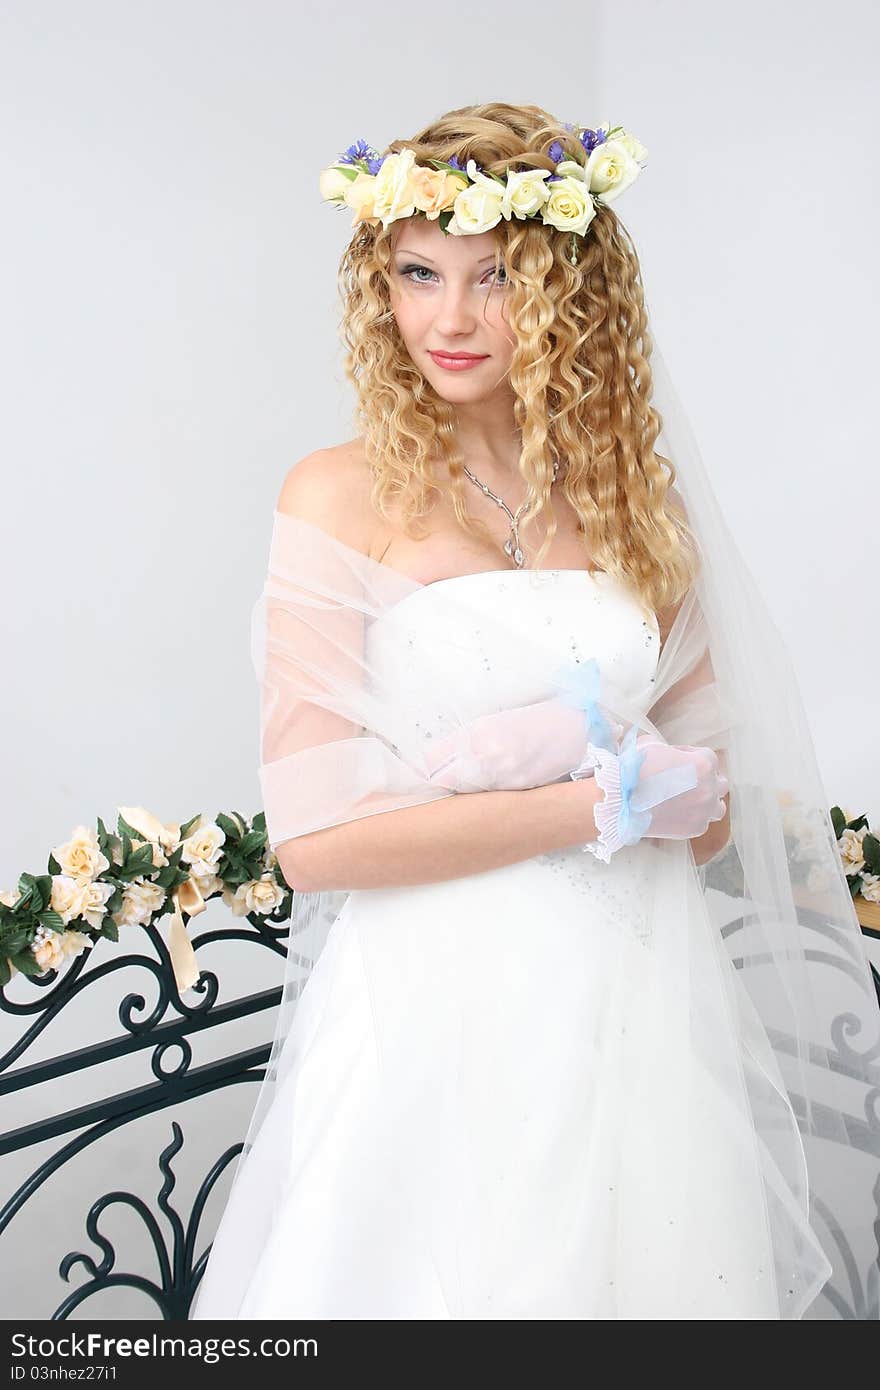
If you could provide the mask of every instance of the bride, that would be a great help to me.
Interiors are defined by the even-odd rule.
[[[847,1132],[828,1041],[843,1009],[875,1040],[876,1003],[795,690],[776,635],[727,532],[652,349],[636,252],[612,205],[645,165],[646,150],[621,128],[566,126],[541,109],[495,103],[453,111],[381,155],[359,141],[321,176],[322,195],[355,213],[341,274],[348,375],[358,393],[360,436],[302,458],[283,481],[275,510],[266,584],[254,611],[253,651],[261,692],[261,774],[268,839],[293,898],[285,987],[269,1066],[191,1317],[413,1319],[802,1318],[851,1266],[816,1215],[830,1202],[852,1258],[870,1268],[871,1206],[842,1173],[876,1174],[846,1143],[828,1160],[827,1116]],[[831,942],[847,969],[811,964],[810,931]],[[792,892],[805,856],[814,891],[807,908]],[[782,833],[794,815],[807,827],[794,850]]]

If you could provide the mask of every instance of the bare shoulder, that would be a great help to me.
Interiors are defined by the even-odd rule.
[[[284,477],[276,504],[277,511],[311,522],[348,545],[369,555],[376,519],[370,501],[370,473],[361,437],[340,444],[316,450],[297,461]]]

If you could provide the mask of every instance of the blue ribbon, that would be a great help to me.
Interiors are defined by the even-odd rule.
[[[635,748],[639,727],[634,723],[621,741],[618,751],[620,784],[622,803],[617,822],[618,834],[625,845],[635,844],[647,833],[651,820],[650,809],[640,809],[632,805],[632,796],[640,781],[641,768],[645,758],[645,751]]]
[[[618,832],[623,844],[635,844],[648,833],[651,821],[650,809],[655,805],[697,785],[697,774],[692,764],[675,767],[656,773],[642,781],[640,775],[646,752],[635,747],[640,730],[637,724],[632,724],[623,738],[617,744],[611,725],[598,703],[601,686],[599,667],[595,657],[583,663],[571,663],[557,669],[552,679],[560,700],[567,705],[584,710],[590,742],[616,755],[619,760],[620,791],[622,803],[617,822]]]
[[[634,844],[647,833],[651,822],[651,808],[662,802],[697,786],[698,778],[694,764],[684,764],[666,769],[641,780],[640,772],[645,756],[645,749],[637,750],[635,744],[640,731],[634,723],[621,741],[619,754],[622,806],[618,818],[618,829],[624,844]]]
[[[617,752],[613,730],[598,703],[601,686],[599,667],[595,657],[583,663],[571,663],[559,668],[551,678],[561,702],[571,707],[582,709],[585,713],[586,727],[591,742],[611,752]]]

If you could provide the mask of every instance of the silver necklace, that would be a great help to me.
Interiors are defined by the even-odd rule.
[[[470,479],[484,494],[490,498],[505,511],[511,522],[510,535],[503,547],[506,554],[512,558],[517,567],[523,567],[524,557],[519,541],[518,526],[520,515],[527,505],[527,500],[523,502],[514,514],[503,500],[493,492],[470,471],[467,466],[463,465],[464,471]],[[551,481],[551,485],[556,482],[559,466],[559,460],[553,460],[553,477]]]

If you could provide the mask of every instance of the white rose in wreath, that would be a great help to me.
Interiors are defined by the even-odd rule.
[[[53,848],[52,854],[58,863],[60,872],[82,883],[92,880],[109,867],[109,861],[100,849],[94,829],[81,825],[76,827],[70,840]]]
[[[253,880],[241,885],[232,893],[227,889],[224,893],[224,900],[230,908],[234,916],[243,916],[252,913],[269,914],[284,902],[285,890],[278,884],[272,872],[267,872],[258,880]]]

